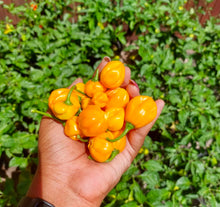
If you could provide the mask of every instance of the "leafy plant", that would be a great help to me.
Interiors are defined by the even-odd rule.
[[[196,11],[191,8],[188,12],[184,7],[185,1],[160,0],[156,1],[133,0],[121,1],[94,0],[80,1],[69,0],[63,1],[40,0],[19,6],[1,4],[13,14],[21,18],[17,25],[13,25],[8,18],[0,23],[0,119],[0,137],[1,171],[0,206],[15,206],[27,190],[37,166],[37,141],[40,119],[39,115],[31,113],[32,107],[43,111],[47,110],[47,101],[49,94],[53,89],[70,85],[80,75],[85,81],[90,78],[98,64],[104,56],[109,56],[113,59],[121,58],[131,69],[133,79],[138,83],[142,94],[164,99],[166,104],[162,114],[145,140],[144,146],[130,167],[117,185],[109,194],[102,203],[102,207],[119,206],[127,207],[146,206],[219,206],[220,202],[219,182],[220,178],[220,120],[219,111],[220,105],[219,96],[220,60],[220,27],[217,19],[211,18],[203,26],[199,23]],[[15,177],[6,174],[9,168],[14,170]],[[31,4],[37,5],[34,10]]]

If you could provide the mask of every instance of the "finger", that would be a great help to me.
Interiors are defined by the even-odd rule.
[[[110,63],[111,59],[107,56],[105,56],[102,60],[100,64],[99,64],[97,68],[99,71],[100,73],[102,70],[109,61]]]
[[[139,129],[134,130],[129,133],[128,136],[126,147],[123,152],[122,152],[113,159],[109,164],[115,171],[116,177],[117,178],[119,179],[122,174],[128,169],[131,163],[135,157],[138,153],[140,149],[144,142],[145,138],[147,134],[150,130],[154,124],[161,113],[164,106],[164,101],[162,100],[158,100],[156,101],[157,107],[157,115],[153,122]],[[118,180],[117,179],[115,183],[117,183]]]
[[[126,87],[129,83],[130,78],[131,76],[131,72],[129,67],[125,66],[125,76],[124,81],[121,86],[122,87]]]
[[[101,62],[96,69],[93,75],[94,78],[94,74],[95,75],[97,70],[99,70],[99,74],[100,73],[107,63],[111,61],[111,59],[107,56],[105,56],[102,60]]]
[[[159,99],[159,100],[156,101],[157,107],[157,115],[155,119],[152,122],[145,126],[141,128],[134,130],[133,130],[129,133],[128,138],[130,144],[133,150],[133,152],[131,154],[133,159],[135,157],[143,144],[146,136],[149,132],[160,115],[165,104],[164,101]]]
[[[83,82],[82,78],[78,78],[67,88],[70,88],[78,83],[82,83]]]
[[[130,98],[132,98],[136,96],[140,95],[139,90],[139,88],[136,82],[132,80],[129,80],[129,84],[126,86],[126,90],[128,91]]]

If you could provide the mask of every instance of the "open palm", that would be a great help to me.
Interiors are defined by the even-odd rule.
[[[145,137],[151,128],[161,112],[164,105],[163,100],[157,100],[158,111],[156,119],[151,123],[139,129],[133,130],[128,134],[126,148],[109,163],[99,163],[89,159],[86,144],[81,142],[72,140],[64,135],[64,130],[63,125],[47,117],[42,118],[39,134],[39,164],[38,169],[32,184],[29,190],[28,195],[32,197],[40,197],[54,204],[56,207],[61,206],[99,206],[104,198],[108,193],[117,183],[122,175],[128,168],[140,149],[144,141]],[[127,73],[124,85],[127,86],[128,93],[132,96],[140,95],[131,82],[129,86],[130,71],[127,67]],[[100,70],[108,61],[108,59],[104,59],[98,68]],[[73,84],[83,81],[81,79],[77,79]]]

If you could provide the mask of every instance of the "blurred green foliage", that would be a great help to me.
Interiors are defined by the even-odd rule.
[[[0,206],[15,206],[27,190],[33,175],[37,162],[37,141],[39,125],[41,116],[31,113],[32,107],[43,111],[47,110],[47,98],[53,89],[70,85],[78,76],[82,77],[85,81],[90,78],[94,70],[104,56],[109,56],[113,59],[120,57],[131,69],[133,78],[139,85],[141,93],[165,100],[166,104],[162,114],[145,140],[144,146],[130,167],[117,185],[109,194],[102,203],[102,207],[124,207],[149,206],[153,207],[194,206],[208,206],[216,207],[220,205],[220,103],[219,99],[220,79],[220,25],[217,19],[212,18],[202,27],[199,22],[196,11],[192,8],[188,11],[184,8],[185,1],[163,0],[153,1],[137,0],[115,1],[103,0],[69,0],[63,1],[39,0],[31,3],[38,5],[35,11],[29,2],[17,7],[13,4],[7,5],[0,1],[3,7],[20,18],[19,24],[13,26],[8,18],[0,23],[0,144],[1,168],[16,167],[17,175],[16,179],[9,177],[1,170],[0,189]],[[136,39],[131,42],[131,35],[135,35]]]

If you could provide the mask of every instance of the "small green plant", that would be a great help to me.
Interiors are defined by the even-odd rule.
[[[132,77],[138,84],[142,94],[164,99],[166,104],[162,114],[152,130],[146,138],[144,145],[137,157],[117,185],[109,194],[102,203],[102,207],[119,206],[125,207],[148,206],[158,207],[163,206],[220,206],[220,200],[220,140],[219,89],[220,67],[220,27],[216,19],[212,18],[203,26],[199,23],[196,11],[192,9],[188,11],[184,8],[185,1],[160,0],[156,1],[133,0],[121,1],[96,0],[78,1],[71,0],[65,1],[40,0],[19,6],[1,4],[13,14],[19,17],[20,21],[15,25],[7,18],[0,23],[0,124],[0,145],[1,165],[0,206],[16,206],[18,201],[26,192],[36,169],[37,161],[37,145],[38,133],[41,116],[31,113],[31,109],[36,108],[42,111],[47,111],[47,100],[50,92],[56,88],[67,87],[79,76],[86,80],[93,74],[94,70],[104,56],[109,56],[113,59],[121,58],[131,69]],[[8,175],[8,168],[14,169],[13,177]]]

